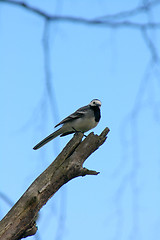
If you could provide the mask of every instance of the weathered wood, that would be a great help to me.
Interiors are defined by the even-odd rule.
[[[103,144],[107,137],[109,131],[106,127],[100,136],[90,133],[82,142],[83,134],[81,133],[75,134],[73,138],[69,142],[62,151],[47,169],[35,180],[18,201],[1,221],[0,224],[0,240],[17,240],[35,234],[37,230],[36,223],[36,218],[39,211],[46,202],[56,193],[59,188],[70,180],[74,178],[79,176],[92,175],[97,175],[99,172],[94,171],[83,168],[83,163],[97,148]]]

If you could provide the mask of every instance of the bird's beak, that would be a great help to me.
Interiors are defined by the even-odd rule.
[[[101,104],[97,104],[98,107],[101,107]]]

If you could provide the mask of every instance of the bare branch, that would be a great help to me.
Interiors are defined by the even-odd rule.
[[[156,47],[152,41],[149,37],[146,29],[142,29],[142,34],[146,44],[148,47],[150,51],[152,56],[152,60],[155,62],[158,62],[159,60],[158,52],[156,48]]]
[[[155,1],[151,1],[146,3],[139,7],[137,7],[133,9],[125,11],[124,11],[114,14],[108,15],[110,14],[101,17],[98,19],[107,19],[114,20],[131,17],[135,16],[142,13],[146,13],[154,7],[159,4],[160,4],[160,0],[153,0]]]
[[[16,240],[20,239],[24,237],[30,236],[35,234],[37,230],[36,222],[36,218],[39,211],[46,202],[57,192],[60,187],[72,179],[79,176],[92,175],[97,175],[99,172],[94,171],[83,168],[83,164],[86,159],[97,149],[105,142],[109,129],[106,127],[100,136],[91,133],[82,141],[83,134],[81,133],[76,134],[65,147],[55,160],[31,185],[19,200],[2,220],[0,223],[0,239],[10,240],[8,239]]]
[[[15,5],[22,7],[31,12],[38,14],[38,15],[47,19],[50,19],[50,16],[46,13],[37,8],[33,7],[32,7],[28,4],[27,4],[24,2],[17,1],[7,0],[0,0],[0,2],[2,2]]]
[[[95,170],[90,170],[86,168],[83,168],[81,171],[81,176],[92,175],[97,175],[101,172],[93,171]]]
[[[47,19],[45,19],[44,24],[43,39],[42,44],[43,48],[44,62],[44,68],[45,76],[46,88],[47,94],[45,94],[45,96],[47,95],[48,96],[49,104],[50,104],[53,116],[53,118],[55,121],[55,123],[58,122],[59,119],[57,119],[58,111],[57,104],[58,106],[56,99],[54,89],[54,83],[52,78],[50,62],[50,48],[49,39],[50,41],[49,33],[50,35],[49,27],[50,21]],[[54,108],[54,112],[53,110]]]
[[[16,5],[24,8],[29,11],[34,13],[50,21],[57,21],[75,23],[80,24],[93,25],[97,25],[106,27],[111,28],[123,28],[121,27],[129,28],[133,28],[140,29],[141,31],[142,28],[151,29],[160,28],[160,22],[139,23],[131,21],[126,20],[124,21],[117,21],[110,20],[111,16],[110,14],[109,16],[109,20],[107,19],[107,15],[104,20],[102,16],[95,18],[91,19],[81,18],[83,17],[66,16],[68,15],[63,16],[55,15],[51,15],[37,8],[31,6],[23,2],[20,2],[8,0],[0,0],[0,2],[2,2]],[[118,13],[117,16],[119,15],[119,16],[127,14],[122,12],[123,13]],[[141,12],[142,11],[142,7],[140,7]],[[156,4],[158,4],[158,1],[156,1]],[[152,6],[151,4],[147,6],[150,7],[148,6]],[[138,12],[138,7],[137,10]]]
[[[13,206],[14,203],[13,202],[7,195],[1,192],[0,193],[0,198],[10,206],[10,207]]]

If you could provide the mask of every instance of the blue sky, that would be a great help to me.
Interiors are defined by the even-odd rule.
[[[49,24],[47,35],[49,50],[49,60],[45,69],[44,60],[44,19],[19,7],[0,2],[0,69],[1,91],[0,98],[1,120],[0,128],[1,138],[0,165],[1,169],[0,180],[0,192],[9,197],[14,204],[33,181],[54,159],[71,137],[58,138],[37,151],[33,151],[32,147],[53,131],[54,125],[78,108],[87,104],[94,98],[99,98],[102,102],[102,117],[100,123],[93,131],[98,135],[107,126],[111,129],[106,143],[85,162],[86,167],[100,171],[99,176],[90,176],[74,179],[61,188],[49,202],[42,208],[38,221],[39,232],[37,236],[29,239],[56,239],[71,240],[75,239],[130,240],[143,240],[158,239],[160,232],[159,228],[160,220],[160,194],[159,190],[160,182],[160,150],[159,146],[160,126],[160,72],[159,61],[155,62],[151,61],[152,53],[141,31],[135,28],[124,27],[115,29],[103,26],[78,24],[66,22],[53,22]],[[90,19],[129,10],[140,5],[141,1],[100,1],[96,0],[90,1],[44,1],[27,1],[30,5],[41,9],[51,14],[68,15]],[[160,21],[159,16],[160,4],[157,4],[148,15],[143,13],[127,19],[135,22]],[[159,54],[160,29],[147,31],[147,33],[156,48],[156,54]],[[0,198],[0,219],[8,212],[10,206]],[[49,73],[51,96],[47,90],[46,77],[46,69]]]

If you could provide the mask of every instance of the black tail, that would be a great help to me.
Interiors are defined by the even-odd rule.
[[[40,148],[44,145],[50,141],[55,138],[62,133],[63,133],[62,128],[59,129],[48,136],[40,142],[35,146],[34,145],[33,149],[36,150]]]

